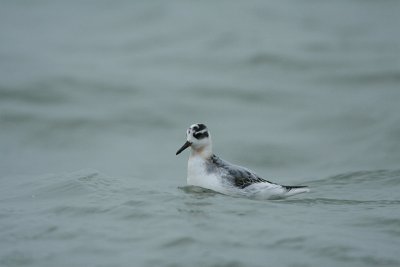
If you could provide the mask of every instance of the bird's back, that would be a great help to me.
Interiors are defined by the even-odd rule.
[[[226,186],[230,186],[235,189],[234,191],[247,195],[259,196],[262,198],[276,198],[289,196],[309,191],[307,186],[284,186],[267,180],[259,176],[254,172],[246,168],[232,164],[222,159],[215,155],[212,156],[207,163],[207,172],[219,174],[222,183]]]

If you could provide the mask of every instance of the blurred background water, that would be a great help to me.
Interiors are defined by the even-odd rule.
[[[0,7],[0,266],[399,266],[400,191],[400,2],[395,0],[381,1],[342,0],[336,1],[293,0],[275,1],[50,1],[20,1],[2,0]],[[184,143],[186,127],[195,122],[206,123],[213,136],[215,153],[228,161],[249,167],[265,178],[284,184],[308,184],[313,192],[290,199],[278,201],[257,201],[230,197],[208,192],[195,192],[185,187],[187,153],[176,158],[175,151]]]

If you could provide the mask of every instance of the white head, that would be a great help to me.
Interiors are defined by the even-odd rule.
[[[190,126],[186,133],[187,135],[186,142],[176,153],[176,155],[180,154],[181,152],[190,146],[192,150],[192,155],[195,154],[199,154],[203,156],[204,157],[210,157],[212,154],[212,148],[211,137],[207,128],[204,124],[198,123]]]

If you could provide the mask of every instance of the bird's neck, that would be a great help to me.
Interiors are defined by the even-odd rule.
[[[212,150],[212,146],[210,143],[209,145],[199,148],[191,149],[191,157],[200,157],[205,159],[209,159],[213,154]]]

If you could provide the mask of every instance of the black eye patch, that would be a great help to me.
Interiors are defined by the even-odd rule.
[[[207,131],[203,132],[197,132],[193,134],[193,138],[194,137],[199,140],[204,138],[209,137],[209,135]]]

